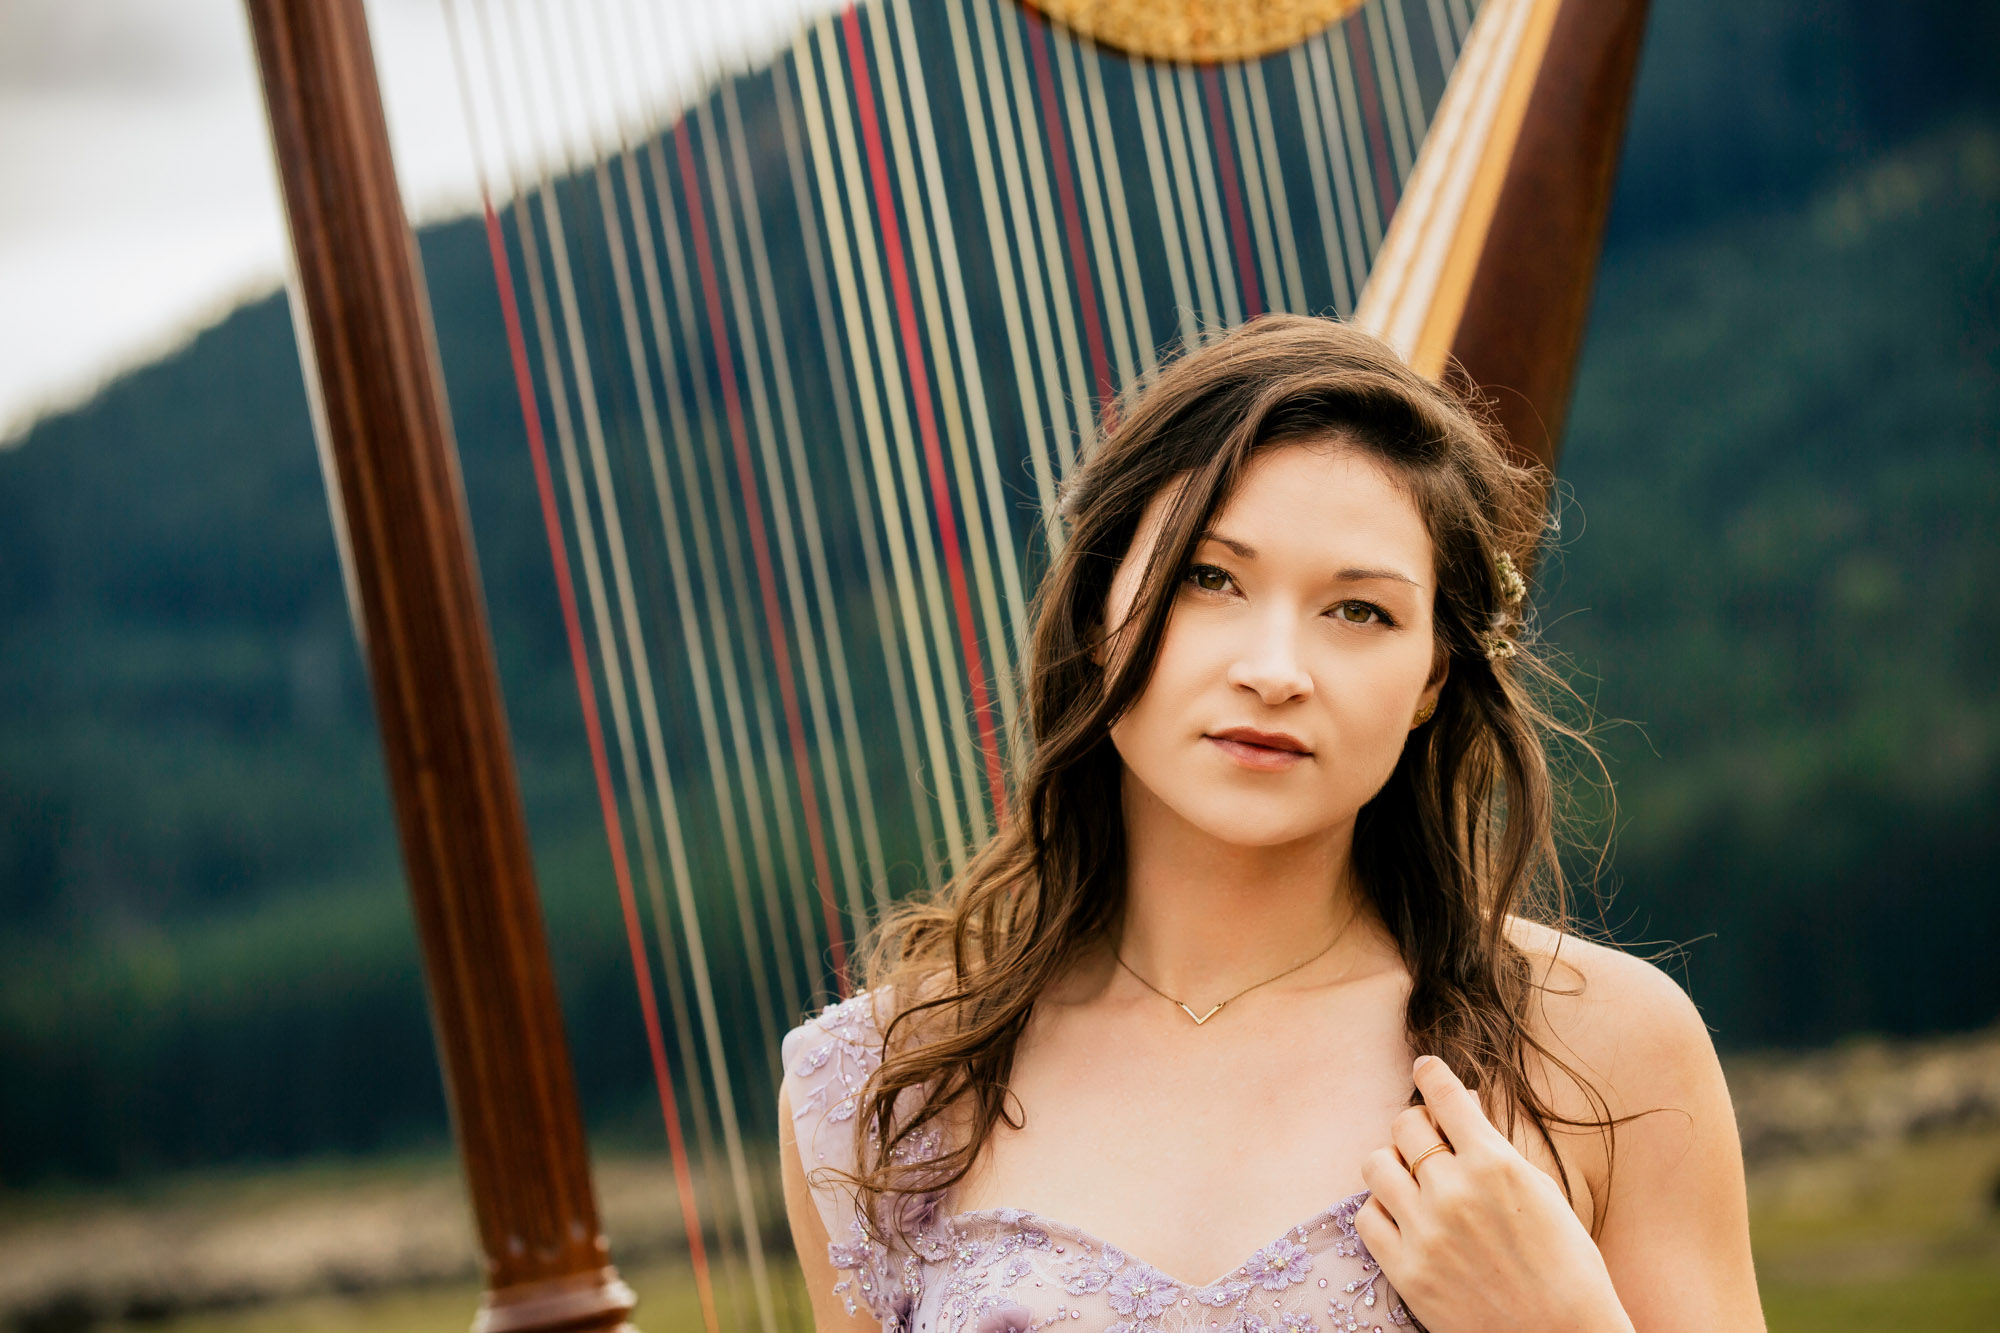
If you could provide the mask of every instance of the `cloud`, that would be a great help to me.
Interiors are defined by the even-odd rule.
[[[109,377],[164,353],[247,296],[273,290],[283,279],[286,243],[248,29],[239,0],[6,0],[0,9],[0,277],[0,442],[16,439],[38,416],[86,401]],[[470,107],[480,122],[487,173],[494,183],[579,161],[663,122],[721,67],[762,61],[807,17],[836,7],[831,0],[757,0],[666,6],[655,0],[452,0],[470,58]],[[445,0],[367,0],[380,78],[407,206],[419,221],[451,216],[477,205],[477,164],[452,56]]]

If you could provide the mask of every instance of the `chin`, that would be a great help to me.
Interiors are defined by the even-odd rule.
[[[1273,801],[1239,803],[1231,802],[1204,806],[1198,814],[1185,809],[1176,812],[1192,826],[1221,843],[1248,848],[1276,848],[1328,835],[1335,826],[1320,810],[1307,813],[1272,809]]]

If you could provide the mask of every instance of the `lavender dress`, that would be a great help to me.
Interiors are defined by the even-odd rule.
[[[1170,1275],[1073,1226],[1013,1207],[950,1213],[945,1196],[921,1196],[907,1203],[912,1243],[895,1250],[872,1238],[861,1223],[851,1191],[815,1172],[854,1167],[854,1122],[863,1083],[881,1059],[881,1037],[870,996],[861,995],[828,1009],[784,1038],[783,1059],[797,1140],[815,1199],[831,1240],[828,1254],[841,1277],[834,1287],[851,1313],[866,1309],[888,1333],[1024,1333],[1045,1329],[1076,1333],[1372,1333],[1416,1327],[1354,1230],[1352,1218],[1368,1196],[1356,1194],[1289,1229],[1225,1275],[1200,1285]]]

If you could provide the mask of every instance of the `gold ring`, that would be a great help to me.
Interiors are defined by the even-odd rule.
[[[1440,1152],[1447,1152],[1451,1150],[1449,1144],[1441,1141],[1427,1149],[1409,1164],[1409,1171],[1414,1179],[1421,1163],[1433,1154]]]

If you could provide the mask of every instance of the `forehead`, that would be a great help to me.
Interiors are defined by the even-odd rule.
[[[1209,530],[1256,549],[1263,556],[1338,566],[1395,567],[1429,587],[1433,579],[1432,541],[1407,482],[1371,454],[1343,443],[1315,441],[1267,447],[1253,456],[1238,487],[1212,520]]]

